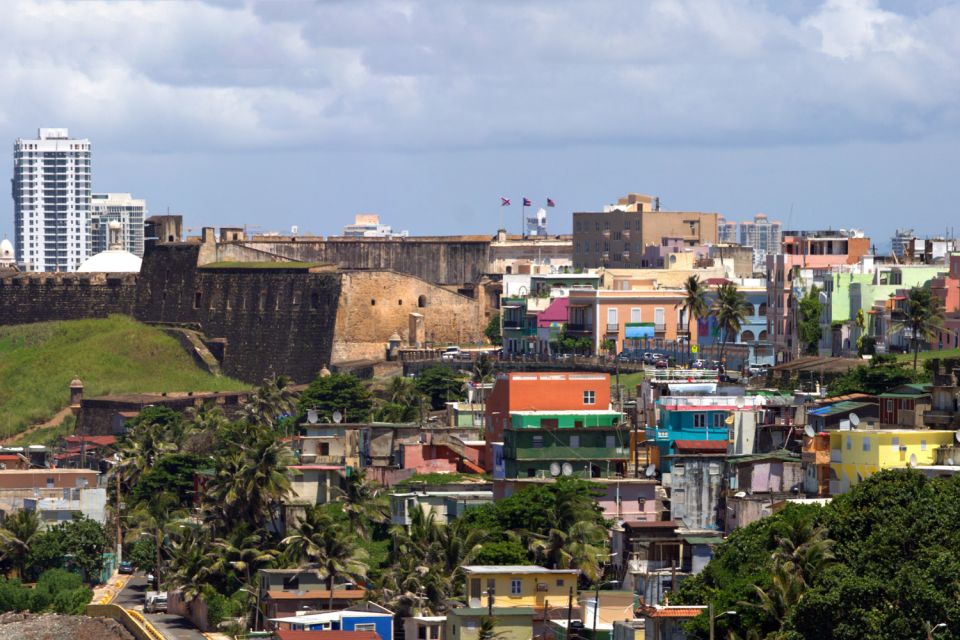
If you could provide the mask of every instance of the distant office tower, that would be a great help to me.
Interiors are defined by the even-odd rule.
[[[121,248],[142,258],[144,246],[144,221],[147,213],[145,200],[133,198],[130,193],[108,193],[104,194],[93,194],[91,202],[91,223],[90,227],[91,253],[95,255],[109,248],[109,234],[108,223],[113,220],[121,224]]]
[[[908,247],[916,237],[913,229],[897,229],[894,236],[891,239],[891,252],[900,259],[903,259],[907,253]]]
[[[40,128],[37,139],[17,139],[14,148],[14,175],[12,181],[12,193],[14,201],[15,245],[16,261],[23,269],[35,271],[74,271],[90,254],[91,249],[88,234],[90,219],[91,179],[90,141],[85,139],[70,139],[66,128]]]
[[[766,215],[757,213],[752,221],[740,222],[740,244],[754,248],[756,255],[764,260],[766,255],[775,255],[781,252],[782,231],[780,221],[769,221]]]
[[[721,215],[718,219],[718,232],[717,237],[718,243],[725,244],[737,244],[737,223],[733,221],[728,221]]]
[[[343,229],[343,236],[348,237],[407,237],[410,233],[407,231],[393,232],[392,226],[380,224],[379,214],[356,214],[355,221],[353,225],[346,225]]]

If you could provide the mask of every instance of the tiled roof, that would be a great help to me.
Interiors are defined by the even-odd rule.
[[[379,640],[378,634],[373,631],[349,631],[339,630],[305,631],[279,630],[274,632],[277,636],[279,640]]]
[[[692,453],[700,452],[709,453],[726,453],[728,445],[727,440],[677,440],[671,445],[677,452]]]
[[[642,615],[653,618],[694,618],[704,612],[708,608],[705,606],[692,606],[688,607],[680,606],[668,606],[664,607],[658,607],[652,610],[648,609],[642,611]]]

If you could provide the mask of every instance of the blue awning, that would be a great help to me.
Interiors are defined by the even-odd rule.
[[[654,338],[654,323],[627,323],[625,327],[625,338]]]

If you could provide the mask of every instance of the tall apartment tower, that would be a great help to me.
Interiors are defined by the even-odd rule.
[[[90,141],[86,139],[71,139],[66,128],[40,128],[36,139],[17,139],[14,146],[14,173],[12,181],[12,193],[14,201],[15,245],[16,261],[23,269],[31,271],[74,271],[90,255],[91,249],[88,231],[90,223],[91,181]]]
[[[724,216],[719,216],[717,223],[718,227],[717,238],[718,243],[725,244],[738,244],[737,239],[737,223],[734,221],[728,221]]]
[[[94,193],[91,202],[91,223],[90,227],[91,251],[93,255],[107,250],[109,246],[109,222],[115,221],[121,224],[121,249],[143,258],[144,246],[144,223],[147,213],[146,200],[133,198],[130,193],[108,193],[100,194]]]

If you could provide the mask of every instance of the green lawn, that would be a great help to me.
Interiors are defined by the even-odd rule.
[[[620,373],[620,383],[624,388],[625,394],[636,395],[636,386],[640,384],[644,377],[644,372],[637,372],[633,373]],[[611,374],[611,387],[614,392],[616,391],[616,375]]]
[[[115,316],[108,318],[0,327],[0,436],[14,435],[29,426],[48,420],[69,402],[69,382],[77,376],[84,382],[86,397],[115,393],[181,391],[221,391],[247,389],[250,385],[225,377],[215,377],[196,366],[192,358],[177,341],[160,330],[137,322],[125,316]]]
[[[955,359],[960,358],[960,349],[947,349],[943,350],[936,350],[920,351],[918,355],[918,363],[937,358],[942,359],[953,358]],[[913,360],[913,352],[906,354],[898,354],[898,360],[912,366]]]

